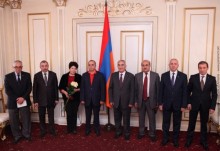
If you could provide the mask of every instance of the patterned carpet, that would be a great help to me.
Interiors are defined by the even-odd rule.
[[[0,141],[0,151],[42,151],[40,150],[47,151],[158,151],[162,150],[169,151],[183,151],[187,150],[184,146],[186,133],[181,131],[180,138],[179,142],[180,146],[179,148],[174,148],[171,140],[165,147],[161,147],[160,145],[162,137],[162,131],[157,131],[157,142],[151,142],[149,138],[145,137],[138,141],[136,137],[139,128],[132,128],[131,137],[129,141],[125,141],[123,137],[121,137],[118,139],[114,139],[114,131],[105,131],[104,127],[102,127],[101,136],[97,137],[93,131],[89,136],[84,136],[84,130],[85,126],[83,125],[78,128],[78,133],[74,135],[75,134],[65,134],[66,126],[62,126],[56,125],[56,129],[58,135],[54,137],[49,134],[47,134],[45,138],[41,139],[39,136],[40,131],[39,128],[38,123],[32,123],[32,142],[27,142],[26,140],[22,140],[17,144],[12,143],[13,139],[10,130],[9,126],[6,131],[7,137],[6,141]],[[220,146],[216,145],[217,134],[210,133],[209,136],[209,151],[220,151]],[[198,151],[203,150],[199,143],[199,133],[196,132],[193,144],[191,146],[188,150],[190,151]]]

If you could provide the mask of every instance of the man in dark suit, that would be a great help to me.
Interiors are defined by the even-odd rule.
[[[184,112],[186,107],[187,107],[187,75],[177,70],[179,65],[177,59],[171,59],[169,65],[169,67],[170,71],[163,73],[161,77],[160,87],[159,106],[160,110],[163,111],[163,123],[162,127],[163,131],[163,139],[161,143],[162,146],[164,146],[168,143],[169,139],[169,131],[170,125],[171,115],[173,112],[173,145],[176,147],[180,146],[179,145],[178,141],[181,123],[182,112]]]
[[[148,134],[152,141],[156,141],[156,122],[155,117],[158,106],[159,92],[160,79],[159,75],[155,72],[150,71],[150,61],[146,60],[143,60],[141,64],[142,68],[142,72],[136,74],[135,77],[135,106],[138,110],[139,114],[139,128],[138,139],[141,139],[145,134],[145,117],[146,111],[147,111],[149,122],[149,134]]]
[[[14,70],[15,71],[10,73],[5,76],[5,91],[8,97],[7,105],[9,114],[9,120],[11,129],[14,139],[14,143],[18,143],[21,139],[23,137],[29,141],[31,140],[31,129],[30,108],[31,103],[30,99],[30,95],[32,88],[31,78],[29,73],[25,72],[22,71],[22,62],[19,60],[15,60],[13,66]],[[21,118],[22,129],[21,131],[20,121],[19,114]]]
[[[54,137],[56,134],[54,124],[54,109],[56,105],[58,102],[58,83],[56,73],[53,72],[48,70],[49,66],[48,62],[44,60],[42,62],[41,60],[40,67],[41,71],[37,73],[34,75],[33,90],[33,97],[35,108],[39,107],[38,108],[40,123],[40,130],[41,132],[40,137],[42,138],[45,136],[46,132],[45,115],[47,110],[49,122],[49,128],[50,132]]]
[[[88,63],[88,72],[85,72],[82,76],[80,91],[80,97],[81,103],[85,105],[86,121],[86,126],[85,135],[87,136],[90,134],[91,130],[91,120],[92,112],[93,110],[94,120],[94,126],[95,132],[97,136],[100,136],[100,129],[99,116],[100,106],[104,104],[105,98],[106,89],[105,86],[105,81],[104,77],[102,73],[98,71],[96,71],[96,63],[94,60],[90,60]]]
[[[216,81],[215,77],[211,76],[212,75],[207,74],[208,68],[208,63],[204,61],[202,61],[198,63],[198,67],[199,73],[194,75],[191,75],[188,85],[188,109],[190,110],[189,121],[188,129],[187,134],[187,140],[185,146],[188,147],[191,145],[195,128],[198,112],[200,113],[201,134],[200,141],[201,144],[206,151],[208,149],[207,138],[207,124],[209,116],[209,113],[213,114],[215,110],[217,97],[217,88]]]
[[[121,128],[121,124],[122,118],[123,116],[124,136],[125,140],[129,140],[130,138],[130,117],[131,109],[134,103],[134,75],[126,71],[126,64],[124,60],[119,60],[118,63],[118,72],[116,72],[112,73],[110,80],[109,89],[109,99],[111,104],[114,108],[114,116],[116,132],[115,134],[115,138],[119,138],[120,137],[122,133]]]

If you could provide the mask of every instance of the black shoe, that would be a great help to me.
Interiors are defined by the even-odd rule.
[[[69,134],[73,133],[71,132],[73,131],[67,131],[64,133]]]
[[[85,136],[88,136],[90,133],[90,131],[86,131],[85,134]]]
[[[161,143],[161,146],[165,146],[168,142],[168,140],[163,139]]]
[[[178,148],[179,147],[179,143],[176,141],[173,142],[174,147]]]
[[[200,143],[202,146],[204,150],[208,150],[208,144],[205,142],[200,142]]]
[[[117,139],[123,134],[121,133],[116,133],[114,137],[116,139]]]
[[[144,135],[138,134],[137,137],[137,139],[141,139],[145,136]]]
[[[151,141],[154,142],[156,141],[156,137],[154,136],[152,136],[154,137],[150,136]]]
[[[187,140],[186,144],[185,142],[185,147],[189,148],[192,142],[191,140]]]
[[[55,131],[53,132],[50,133],[50,134],[55,137],[57,135]]]
[[[99,130],[95,132],[97,136],[100,136],[100,131]]]
[[[32,140],[31,137],[26,137],[26,139],[25,137],[26,141],[30,142]]]
[[[74,129],[72,133],[74,134],[77,134],[77,131],[75,130]]]
[[[18,138],[13,141],[14,144],[16,144],[23,138],[21,137]]]
[[[124,138],[125,140],[129,140],[130,139],[130,135],[125,135]]]
[[[40,136],[40,138],[44,138],[46,134],[47,133],[41,133]]]

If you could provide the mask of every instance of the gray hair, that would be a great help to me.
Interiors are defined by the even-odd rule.
[[[13,66],[14,68],[16,63],[20,63],[22,66],[22,61],[18,60],[16,60],[13,62]]]

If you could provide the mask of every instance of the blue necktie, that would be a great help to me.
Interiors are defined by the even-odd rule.
[[[175,83],[174,78],[175,73],[173,73],[171,81],[172,86],[174,86]]]

